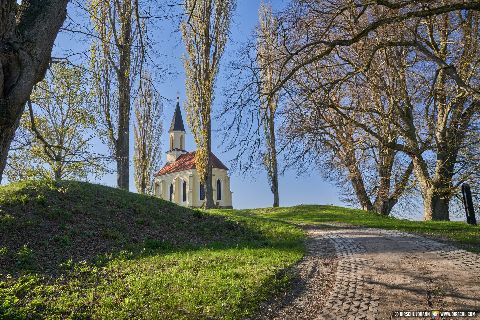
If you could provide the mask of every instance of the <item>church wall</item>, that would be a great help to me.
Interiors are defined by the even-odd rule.
[[[164,192],[159,193],[162,199],[169,200],[170,185],[173,184],[174,190],[173,202],[178,203],[176,204],[187,206],[191,206],[191,197],[188,196],[190,176],[194,174],[191,169],[186,171],[178,172],[161,176],[156,178],[156,185],[164,186]],[[187,181],[187,201],[183,201],[182,191],[183,187],[182,185],[183,181]]]
[[[232,198],[230,188],[230,179],[226,170],[221,169],[213,168],[212,175],[213,173],[212,179],[213,193],[214,201],[218,206],[223,207],[232,207]],[[221,182],[222,191],[221,194],[221,200],[217,200],[217,182],[218,178]]]
[[[204,201],[200,200],[200,179],[195,169],[168,174],[155,178],[155,194],[161,198],[169,201],[170,186],[173,182],[174,188],[174,193],[173,202],[177,203],[177,204],[190,207],[201,207]],[[214,201],[219,207],[232,207],[232,194],[230,190],[230,181],[227,170],[213,168],[213,177],[212,182]],[[220,179],[222,188],[221,200],[217,200],[217,179]],[[182,192],[183,187],[182,185],[183,181],[187,181],[187,201],[184,202]]]

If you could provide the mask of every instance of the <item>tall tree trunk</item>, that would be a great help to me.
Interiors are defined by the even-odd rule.
[[[54,177],[55,181],[60,181],[62,178],[62,172],[60,168],[58,166],[54,171]]]
[[[271,190],[274,196],[273,207],[279,207],[279,198],[278,175],[278,167],[276,149],[276,139],[275,132],[274,115],[270,107],[270,114],[268,119],[269,133],[268,146],[270,154],[269,156],[270,160],[270,166],[269,171],[271,183]]]
[[[429,187],[425,192],[424,201],[424,220],[449,220],[449,204],[452,196],[453,190],[452,182],[454,173],[454,166],[458,153],[458,149],[453,142],[449,144],[442,141],[438,143],[437,160],[435,174]]]
[[[388,216],[390,213],[393,207],[396,203],[398,201],[390,201],[388,195],[385,199],[382,195],[382,199],[377,197],[375,202],[374,205],[374,211],[379,214],[384,216]]]
[[[129,117],[128,115],[120,116],[120,121],[117,144],[116,152],[117,170],[117,186],[122,189],[129,190],[129,128],[128,130]]]
[[[215,205],[213,198],[212,173],[212,167],[210,155],[211,153],[211,121],[210,114],[209,112],[205,126],[205,130],[207,130],[207,139],[206,143],[207,149],[207,166],[205,184],[206,185],[205,190],[206,201],[205,206],[207,208],[213,208]]]
[[[439,179],[431,178],[428,172],[427,165],[421,156],[414,155],[412,159],[414,166],[415,175],[419,183],[424,203],[424,211],[423,215],[425,221],[434,220],[449,220],[449,204],[451,196],[450,193],[450,188],[451,176],[450,178],[443,176],[441,178],[443,182],[439,182]],[[438,166],[436,172],[443,172],[443,170],[438,170]]]
[[[410,162],[408,166],[402,176],[400,180],[395,183],[395,188],[386,201],[381,205],[377,208],[377,212],[383,215],[389,215],[401,196],[404,194],[413,171],[413,162]]]
[[[117,164],[117,186],[122,189],[129,190],[129,158],[130,154],[129,149],[130,123],[130,88],[131,46],[131,18],[126,18],[122,24],[122,45],[120,52],[120,59],[119,63],[120,67],[117,75],[119,86],[119,111],[118,134],[118,139],[116,148]],[[131,14],[130,10],[125,9],[124,12]]]
[[[275,162],[273,170],[272,185],[272,190],[274,198],[273,205],[273,207],[279,207],[279,195],[278,178],[278,174],[276,162],[276,156],[274,156],[275,158]]]
[[[214,208],[215,204],[213,198],[213,192],[212,181],[213,183],[212,174],[212,168],[210,164],[209,165],[207,171],[206,184],[205,193],[206,199],[205,208]]]
[[[351,183],[362,210],[369,211],[374,211],[374,207],[367,193],[362,175],[357,165],[357,161],[355,157],[354,153],[351,149],[351,151],[347,152],[344,161],[349,172],[349,179]]]
[[[206,207],[210,208],[214,206],[213,196],[211,155],[211,112],[216,78],[219,68],[219,63],[224,51],[231,17],[235,1],[223,0],[216,1],[206,0],[199,1],[195,0],[185,0],[184,4],[186,19],[182,23],[182,35],[186,48],[187,54],[184,60],[186,75],[187,107],[187,119],[195,139],[197,146],[196,160],[197,169],[202,175],[201,179],[205,184]]]
[[[381,144],[379,151],[379,159],[377,167],[379,179],[379,184],[377,190],[377,194],[373,206],[376,213],[387,216],[389,215],[394,204],[390,199],[391,181],[393,164],[395,155],[395,151],[382,145]]]
[[[123,90],[120,97],[119,106],[119,116],[118,137],[116,149],[117,157],[117,187],[127,190],[129,189],[129,134],[130,112],[130,97],[129,90]],[[127,80],[127,86],[128,84],[128,78]]]
[[[441,191],[435,187],[430,187],[425,193],[423,197],[424,207],[424,220],[449,220],[449,209],[450,195],[445,193]]]
[[[20,121],[21,115],[23,112],[24,107],[20,109],[20,115],[15,115],[16,121],[6,121],[0,125],[0,183],[1,183],[4,170],[6,166],[9,151],[11,143],[15,135],[15,132],[18,127]],[[11,108],[8,106],[0,106],[1,107],[0,111],[2,112],[13,109],[19,109],[17,108]],[[5,119],[2,116],[1,120]]]
[[[137,169],[140,169],[142,173],[141,175],[140,188],[140,193],[142,194],[146,194],[147,184],[147,180],[148,168],[147,164],[149,160],[147,156],[147,148],[146,141],[144,140],[141,145],[142,145],[141,160],[141,166]],[[142,125],[146,125],[143,122]],[[135,167],[134,170],[136,169]]]

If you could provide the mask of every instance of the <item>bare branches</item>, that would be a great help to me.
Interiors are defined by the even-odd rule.
[[[144,77],[140,80],[144,82],[141,87],[140,93],[135,100],[135,117],[136,121],[134,127],[134,174],[137,191],[143,194],[149,193],[153,193],[153,176],[156,170],[158,170],[161,160],[161,135],[163,131],[162,116],[163,110],[159,95],[155,90],[151,79],[149,75],[144,73]]]
[[[284,40],[285,52],[280,80],[270,94],[283,90],[291,91],[293,97],[303,97],[299,110],[309,113],[302,104],[317,101],[322,110],[316,117],[333,126],[319,126],[320,132],[310,134],[307,139],[315,139],[320,133],[321,151],[327,148],[337,148],[339,158],[342,154],[338,148],[345,145],[345,136],[353,135],[353,149],[362,155],[373,146],[379,148],[371,155],[378,167],[379,187],[388,180],[385,169],[389,167],[388,154],[399,152],[408,155],[412,163],[400,170],[409,176],[414,172],[424,200],[425,219],[448,219],[448,201],[456,191],[454,180],[466,178],[455,173],[455,168],[460,164],[458,156],[467,147],[464,143],[478,110],[480,83],[479,65],[478,52],[479,3],[471,1],[434,3],[426,1],[381,1],[360,3],[350,7],[335,1],[306,1],[300,1],[292,16],[291,10],[284,13]],[[401,174],[389,201],[394,201],[406,187],[405,176]],[[335,122],[344,127],[354,126],[354,131],[340,133],[333,129]],[[356,178],[354,190],[358,197],[361,187],[360,178]],[[348,169],[351,176],[358,176],[353,169]],[[351,154],[348,159],[359,159],[356,154]]]
[[[278,25],[278,21],[273,15],[271,6],[262,3],[259,12],[259,25],[257,33],[257,38],[256,57],[260,82],[258,84],[258,96],[260,103],[258,110],[260,122],[263,127],[263,137],[265,141],[266,151],[263,155],[263,163],[267,171],[267,174],[271,189],[274,196],[273,207],[279,207],[278,170],[276,139],[277,132],[275,126],[276,116],[279,99],[279,93],[272,96],[269,94],[278,78],[278,66],[276,65],[279,45]]]
[[[428,7],[418,6],[424,1],[414,1],[402,2],[395,4],[385,1],[377,4],[394,10],[386,15],[378,17],[364,27],[353,34],[344,38],[334,36],[333,38],[323,37],[316,38],[292,50],[289,49],[290,54],[285,57],[283,68],[286,72],[273,90],[272,94],[280,89],[299,71],[303,68],[309,65],[327,57],[338,47],[349,47],[359,42],[373,32],[385,27],[393,25],[398,25],[403,22],[413,19],[432,17],[452,12],[456,12],[462,10],[480,10],[480,4],[476,1],[453,2],[432,7]],[[338,16],[336,12],[324,17],[329,21],[324,32],[326,33],[337,28],[336,20]],[[343,11],[347,9],[340,5],[338,11]],[[343,28],[342,23],[338,21],[338,28]],[[404,9],[400,15],[398,9]],[[368,3],[363,6],[367,7]],[[303,56],[305,53],[308,57]]]
[[[95,31],[98,36],[93,42],[91,52],[91,67],[98,99],[97,103],[103,122],[104,135],[107,139],[111,152],[117,163],[117,184],[120,188],[129,189],[129,141],[132,86],[136,84],[142,89],[143,81],[139,80],[143,73],[147,47],[146,26],[140,15],[140,4],[138,0],[118,0],[110,2],[91,0],[89,10]]]
[[[182,24],[182,34],[187,53],[183,60],[186,74],[186,87],[187,101],[186,105],[187,115],[187,120],[198,148],[195,155],[196,168],[201,180],[206,186],[206,207],[213,207],[212,176],[212,170],[210,162],[211,142],[211,113],[216,77],[218,73],[220,60],[223,54],[227,40],[232,15],[236,2],[232,0],[186,0],[184,6],[187,18]]]

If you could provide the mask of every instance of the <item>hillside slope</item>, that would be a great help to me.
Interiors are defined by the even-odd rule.
[[[181,319],[202,318],[241,318],[252,313],[259,303],[288,280],[288,275],[280,272],[300,259],[303,252],[303,232],[287,224],[243,215],[236,215],[234,211],[211,213],[183,208],[157,198],[135,194],[113,188],[85,183],[36,181],[13,184],[0,188],[0,319],[74,318],[79,319],[140,319],[163,318]]]
[[[299,225],[319,225],[331,223],[342,223],[351,225],[392,230],[396,230],[425,235],[441,241],[451,242],[469,251],[480,253],[480,226],[474,226],[458,221],[414,221],[386,216],[382,216],[377,214],[356,209],[352,209],[335,206],[323,205],[298,205],[300,206],[274,208],[252,209],[242,210],[244,214],[258,216]]]

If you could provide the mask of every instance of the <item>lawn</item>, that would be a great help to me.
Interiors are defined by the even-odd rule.
[[[392,229],[424,234],[454,241],[470,250],[480,252],[480,229],[460,222],[416,222],[385,217],[361,211],[331,206],[300,206],[285,208],[241,210],[190,210],[156,198],[98,185],[76,182],[29,181],[0,187],[0,319],[242,319],[254,314],[261,302],[287,287],[291,276],[289,268],[303,257],[305,234],[297,225],[338,222],[375,228]]]
[[[333,222],[338,222],[352,225],[403,231],[421,234],[443,240],[451,241],[468,250],[474,252],[480,252],[480,226],[472,226],[462,222],[438,221],[413,221],[382,216],[360,210],[350,209],[334,206],[310,205],[303,205],[291,207],[242,210],[243,214],[250,215],[255,215],[275,220],[297,224],[319,224]]]
[[[0,188],[0,319],[241,319],[254,313],[259,304],[288,283],[289,275],[285,270],[301,258],[304,251],[302,231],[290,224],[257,217],[230,210],[222,212],[205,212],[183,208],[158,199],[102,186],[75,182],[56,183],[43,181],[15,184]]]

